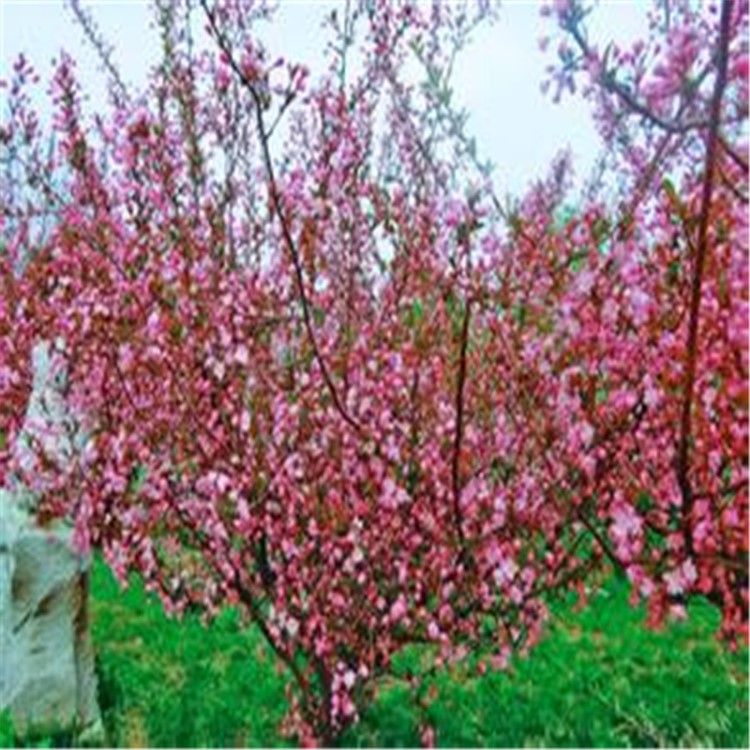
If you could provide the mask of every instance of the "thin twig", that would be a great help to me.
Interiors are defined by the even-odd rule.
[[[214,13],[209,7],[207,0],[199,0],[206,15],[212,32],[221,50],[226,56],[230,66],[251,96],[254,106],[256,121],[265,169],[268,179],[270,196],[274,212],[279,221],[283,237],[292,261],[297,289],[302,307],[303,319],[307,334],[322,376],[336,409],[347,424],[357,431],[361,431],[362,427],[346,409],[339,395],[319,348],[310,310],[310,304],[305,287],[302,264],[282,204],[280,193],[276,179],[263,115],[264,105],[263,97],[254,82],[248,78],[232,54],[232,49],[218,26]]]

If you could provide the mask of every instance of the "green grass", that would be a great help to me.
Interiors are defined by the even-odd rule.
[[[159,603],[147,596],[137,581],[123,592],[106,567],[98,563],[93,570],[91,614],[100,685],[100,701],[110,742],[118,746],[205,746],[210,747],[255,746],[278,746],[284,744],[279,735],[278,726],[285,712],[284,676],[257,631],[242,627],[235,611],[227,610],[206,628],[197,617],[186,616],[181,622],[165,617]]]
[[[351,746],[418,746],[420,723],[426,716],[436,729],[440,746],[748,746],[748,649],[731,652],[719,645],[714,637],[719,615],[708,604],[692,604],[688,621],[671,624],[660,633],[644,629],[644,611],[628,606],[626,586],[614,578],[583,612],[575,612],[571,602],[555,606],[555,616],[544,639],[527,658],[516,658],[507,671],[478,677],[471,664],[441,672],[423,692],[420,710],[404,681],[391,680],[381,685],[377,701],[340,743]],[[280,736],[279,725],[285,712],[284,676],[255,630],[243,628],[235,612],[227,611],[206,629],[194,617],[179,622],[168,619],[137,583],[122,593],[104,565],[95,565],[92,586],[93,634],[97,651],[101,700],[109,741],[116,746],[275,746],[290,744]],[[395,671],[418,670],[422,653],[414,651],[398,658]]]
[[[542,643],[525,658],[516,658],[509,670],[480,677],[470,676],[470,667],[443,673],[435,682],[438,698],[426,709],[441,745],[503,747],[699,746],[748,747],[748,650],[732,653],[720,647],[713,637],[719,615],[707,604],[693,604],[688,622],[674,623],[659,633],[644,628],[644,612],[628,606],[626,586],[613,580],[589,608],[577,614],[569,607],[556,607],[556,617]],[[419,742],[414,713],[408,709],[408,691],[393,689],[370,711],[364,723],[346,738],[347,744],[395,746]],[[406,661],[418,658],[415,653],[406,657]]]

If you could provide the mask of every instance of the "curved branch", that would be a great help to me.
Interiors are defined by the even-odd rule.
[[[312,347],[314,357],[320,368],[323,379],[336,409],[347,424],[357,431],[361,431],[362,427],[346,409],[339,395],[328,368],[322,356],[314,330],[309,301],[305,287],[302,263],[282,206],[281,196],[276,179],[269,144],[269,137],[262,114],[265,106],[265,95],[260,92],[254,82],[248,78],[234,57],[229,44],[219,28],[214,14],[208,5],[207,0],[200,0],[200,4],[206,15],[212,32],[221,50],[226,56],[230,66],[251,96],[255,110],[256,124],[260,142],[265,170],[268,178],[270,196],[274,213],[279,221],[283,237],[293,264],[295,280],[302,307],[304,326]]]
[[[708,229],[715,174],[722,97],[727,80],[728,54],[732,8],[732,0],[723,0],[721,13],[717,73],[711,108],[698,230],[695,261],[691,289],[687,343],[684,394],[681,415],[677,462],[677,477],[683,498],[683,532],[688,552],[692,552],[693,546],[690,525],[694,498],[689,473],[690,446],[692,429],[692,406],[694,398],[698,348],[698,339],[704,268],[708,251]]]

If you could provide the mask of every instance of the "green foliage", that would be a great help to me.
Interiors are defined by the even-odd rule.
[[[0,712],[0,747],[5,748],[13,747],[14,743],[14,731],[12,719],[9,711]]]
[[[645,611],[628,606],[626,585],[614,578],[586,609],[576,613],[573,599],[555,604],[547,637],[527,658],[517,656],[507,671],[477,676],[477,659],[425,679],[418,690],[406,678],[427,668],[426,652],[416,648],[402,655],[394,665],[394,677],[379,684],[378,699],[359,725],[340,739],[345,746],[419,746],[420,727],[426,720],[435,727],[440,746],[713,746],[740,747],[748,745],[747,650],[731,653],[713,639],[719,615],[708,604],[694,603],[687,622],[674,623],[660,633],[644,628]],[[278,746],[285,743],[278,729],[286,709],[283,674],[253,629],[243,629],[235,612],[227,611],[205,629],[193,614],[180,621],[168,620],[137,583],[122,593],[104,566],[95,566],[92,608],[105,722],[112,745],[191,746]]]
[[[22,738],[16,737],[14,724],[10,710],[0,711],[0,748],[65,748],[75,746],[75,732],[69,728],[60,728],[50,727],[32,732]]]
[[[32,727],[30,731],[21,736],[16,735],[16,730],[10,710],[6,709],[5,711],[0,711],[0,747],[38,748],[73,747],[79,746],[76,740],[76,732],[74,727],[51,724],[44,726]]]

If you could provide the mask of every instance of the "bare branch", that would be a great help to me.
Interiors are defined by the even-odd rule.
[[[677,462],[677,476],[683,497],[683,531],[688,552],[692,552],[693,544],[690,526],[694,499],[689,474],[690,447],[692,430],[692,407],[694,396],[698,348],[698,339],[703,276],[708,249],[708,231],[715,173],[722,97],[727,80],[728,54],[732,8],[732,0],[723,0],[721,13],[717,71],[714,91],[711,103],[710,123],[707,139],[707,145],[695,261],[692,282],[686,353],[684,396],[682,407]]]

